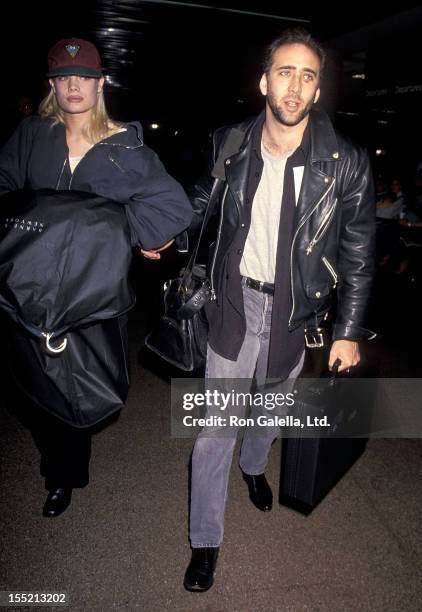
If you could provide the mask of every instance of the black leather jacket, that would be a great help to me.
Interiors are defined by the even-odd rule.
[[[293,330],[303,323],[320,319],[329,309],[335,287],[337,291],[337,313],[333,331],[333,339],[360,339],[372,337],[374,333],[365,328],[365,318],[374,271],[375,204],[371,169],[367,154],[356,147],[344,137],[335,132],[331,122],[324,111],[313,109],[310,115],[310,152],[304,172],[301,191],[296,210],[296,219],[291,251],[291,288],[293,305],[289,320],[289,329]],[[237,127],[245,132],[245,138],[239,152],[225,160],[226,183],[220,197],[218,232],[209,270],[213,293],[217,300],[224,300],[227,289],[225,282],[227,263],[233,249],[237,249],[242,207],[246,206],[246,197],[251,154],[251,135],[258,118],[243,122]],[[195,215],[190,234],[200,224],[214,181],[209,173],[191,189],[191,200]],[[223,128],[214,133],[213,154],[210,164],[214,164],[229,128]]]

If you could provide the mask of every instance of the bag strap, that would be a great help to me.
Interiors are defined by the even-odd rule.
[[[236,153],[238,153],[244,140],[245,133],[245,129],[231,128],[223,145],[211,172],[211,176],[217,179],[226,180],[225,169],[225,162],[227,158]]]
[[[217,200],[220,194],[222,188],[226,180],[225,171],[225,160],[239,151],[244,139],[245,131],[238,128],[231,128],[223,145],[219,153],[216,161],[211,172],[211,176],[215,179],[211,190],[204,217],[197,242],[188,263],[185,268],[180,287],[187,288],[190,283],[200,244],[206,228],[211,217]]]

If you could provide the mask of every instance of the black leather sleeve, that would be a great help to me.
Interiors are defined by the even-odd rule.
[[[365,328],[366,318],[375,270],[375,200],[372,173],[368,155],[363,150],[355,150],[356,152],[348,170],[343,192],[341,206],[341,225],[338,258],[338,270],[341,281],[338,287],[338,305],[337,318],[334,326],[333,335],[334,340],[345,339],[356,340],[373,337],[375,333]]]

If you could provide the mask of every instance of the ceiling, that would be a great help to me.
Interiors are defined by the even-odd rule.
[[[375,48],[377,59],[372,73],[398,70],[390,62],[384,67],[383,55],[390,57],[398,48],[398,42],[416,32],[417,41],[422,23],[422,8],[415,3],[403,3],[380,9],[363,2],[305,4],[273,2],[262,0],[211,1],[111,0],[60,3],[47,1],[42,2],[14,3],[9,1],[3,12],[3,32],[0,38],[0,53],[3,59],[2,72],[10,93],[1,103],[3,108],[23,94],[38,100],[42,97],[47,51],[60,37],[75,36],[93,40],[100,50],[107,78],[107,96],[112,115],[119,119],[141,119],[144,123],[157,122],[171,124],[172,128],[202,125],[207,129],[235,120],[254,112],[262,106],[262,100],[257,88],[262,53],[265,45],[285,27],[291,25],[303,25],[340,55],[343,74],[351,75],[365,66],[367,50]],[[416,70],[420,72],[418,57],[412,57]]]
[[[31,83],[44,75],[47,49],[59,38],[73,35],[92,39],[100,48],[106,71],[113,87],[148,91],[151,84],[159,87],[165,96],[165,81],[181,83],[183,88],[188,87],[192,79],[206,90],[209,76],[221,78],[229,69],[232,81],[242,74],[246,60],[253,70],[259,67],[259,54],[265,44],[283,28],[290,25],[304,25],[323,40],[338,39],[345,34],[403,11],[416,3],[401,3],[399,8],[383,8],[382,13],[368,3],[359,2],[341,3],[318,3],[318,8],[307,7],[304,3],[285,3],[265,1],[213,1],[127,0],[120,1],[108,0],[63,3],[46,1],[40,2],[14,3],[9,1],[6,8],[2,8],[3,34],[0,38],[0,50],[8,77],[21,83],[23,73]]]

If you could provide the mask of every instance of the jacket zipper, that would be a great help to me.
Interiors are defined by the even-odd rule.
[[[338,276],[333,267],[325,256],[323,256],[322,259],[323,262],[332,276],[334,281],[333,289],[334,288],[335,288],[338,282]]]
[[[225,189],[223,195],[221,211],[220,218],[219,226],[217,236],[216,245],[213,260],[211,267],[210,280],[211,300],[216,300],[216,295],[213,274],[214,276],[214,271],[216,259],[217,254],[221,236],[222,225],[223,219],[224,206],[228,189],[228,185],[226,183]]]
[[[334,269],[333,267],[325,256],[323,256],[322,259],[323,262],[326,266],[333,278],[334,282],[333,288],[337,287],[338,281],[338,275]],[[371,336],[366,339],[371,340],[377,337],[377,333],[372,331],[373,330],[369,330],[367,331],[371,332]]]
[[[335,183],[335,179],[333,176],[333,179],[327,190],[323,194],[311,211],[302,221],[298,227],[293,238],[291,247],[290,260],[291,272],[290,270],[291,278],[292,307],[291,313],[289,319],[288,325],[290,326],[295,306],[294,296],[293,281],[293,252],[295,241],[300,230],[316,209],[321,202],[332,189]]]
[[[144,147],[143,143],[140,144],[135,146],[125,145],[117,143],[116,143],[97,142],[92,148],[96,146],[101,146],[116,147],[123,148],[129,150],[133,150]]]
[[[125,173],[124,169],[120,166],[120,164],[116,161],[111,153],[109,153],[108,157],[111,162],[123,173]]]
[[[71,172],[70,182],[69,180],[68,190],[72,189],[71,188],[72,183],[74,174],[76,170],[76,167],[72,173]]]
[[[326,214],[323,219],[321,224],[317,230],[313,238],[309,244],[306,250],[306,254],[308,255],[312,252],[313,248],[317,242],[321,239],[328,227],[330,219],[335,209],[337,202],[337,198],[333,205]]]
[[[117,147],[124,148],[130,150],[141,148],[143,145],[143,143],[139,145],[135,146],[121,145],[117,143],[110,143],[98,142],[92,147],[87,152],[83,157],[79,163],[81,163],[86,156],[96,147],[101,145],[102,146]],[[109,159],[124,173],[125,172],[121,166],[117,163],[115,159],[110,156],[109,155]],[[63,165],[56,188],[57,189],[66,163],[67,159],[66,159]],[[70,191],[76,167],[73,173],[72,173],[70,181],[68,187]]]
[[[67,162],[67,158],[65,158],[57,181],[55,189],[58,190],[59,188],[60,181],[65,167]]]

